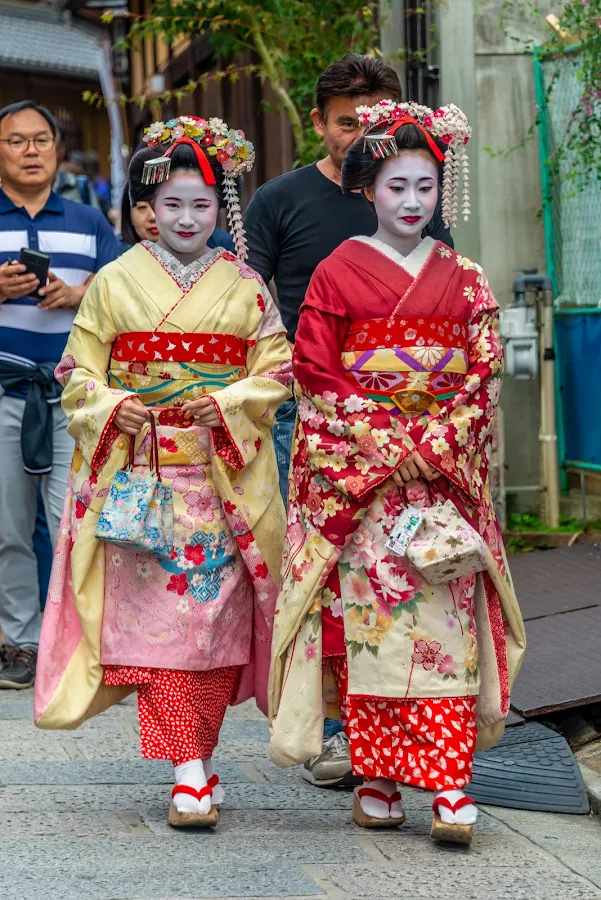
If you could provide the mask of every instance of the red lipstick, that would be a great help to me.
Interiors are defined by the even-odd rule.
[[[415,224],[420,221],[421,217],[419,216],[406,216],[402,217],[405,222],[409,224]]]
[[[196,233],[194,232],[187,232],[179,231],[181,232],[177,232],[178,236],[184,239],[189,239],[195,237]]]

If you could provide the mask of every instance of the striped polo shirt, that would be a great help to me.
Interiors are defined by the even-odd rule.
[[[119,255],[118,244],[111,228],[102,213],[92,207],[66,200],[51,192],[45,207],[32,218],[24,207],[17,207],[0,188],[0,264],[19,257],[22,248],[34,249],[50,254],[50,271],[70,286],[81,286],[88,277]],[[62,356],[76,312],[72,309],[38,309],[36,298],[25,296],[15,299],[8,299],[0,303],[0,357],[31,365],[43,362],[58,362]],[[25,384],[6,393],[18,397],[26,396],[27,388]]]

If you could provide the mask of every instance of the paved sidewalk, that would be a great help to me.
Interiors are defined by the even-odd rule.
[[[278,770],[268,761],[266,724],[259,713],[248,705],[231,711],[225,726],[216,766],[228,794],[218,830],[212,834],[173,831],[165,824],[171,785],[170,764],[139,759],[135,702],[132,698],[72,733],[36,731],[31,721],[31,692],[0,692],[0,899],[7,900],[186,900],[205,898],[288,898],[294,900],[322,897],[332,900],[539,900],[601,900],[601,821],[597,818],[514,812],[490,807],[481,813],[472,849],[433,846],[428,836],[431,796],[417,791],[405,791],[408,822],[398,833],[378,833],[362,830],[351,824],[351,793],[320,790],[307,785],[296,770]]]

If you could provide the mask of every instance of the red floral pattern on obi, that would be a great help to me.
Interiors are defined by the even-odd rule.
[[[112,359],[118,361],[150,362],[154,361],[167,362],[211,363],[223,365],[242,366],[246,364],[246,346],[244,340],[236,336],[225,334],[218,334],[159,332],[131,332],[120,335],[113,344]]]
[[[448,318],[400,318],[392,317],[356,321],[351,324],[346,338],[344,351],[358,351],[372,349],[376,347],[428,346],[437,345],[461,348],[467,350],[468,340],[467,323],[463,320]]]

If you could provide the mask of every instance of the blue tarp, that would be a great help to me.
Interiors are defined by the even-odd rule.
[[[567,315],[557,314],[555,320],[557,355],[557,372],[563,423],[565,460],[601,465],[601,314],[590,313],[572,314]]]

